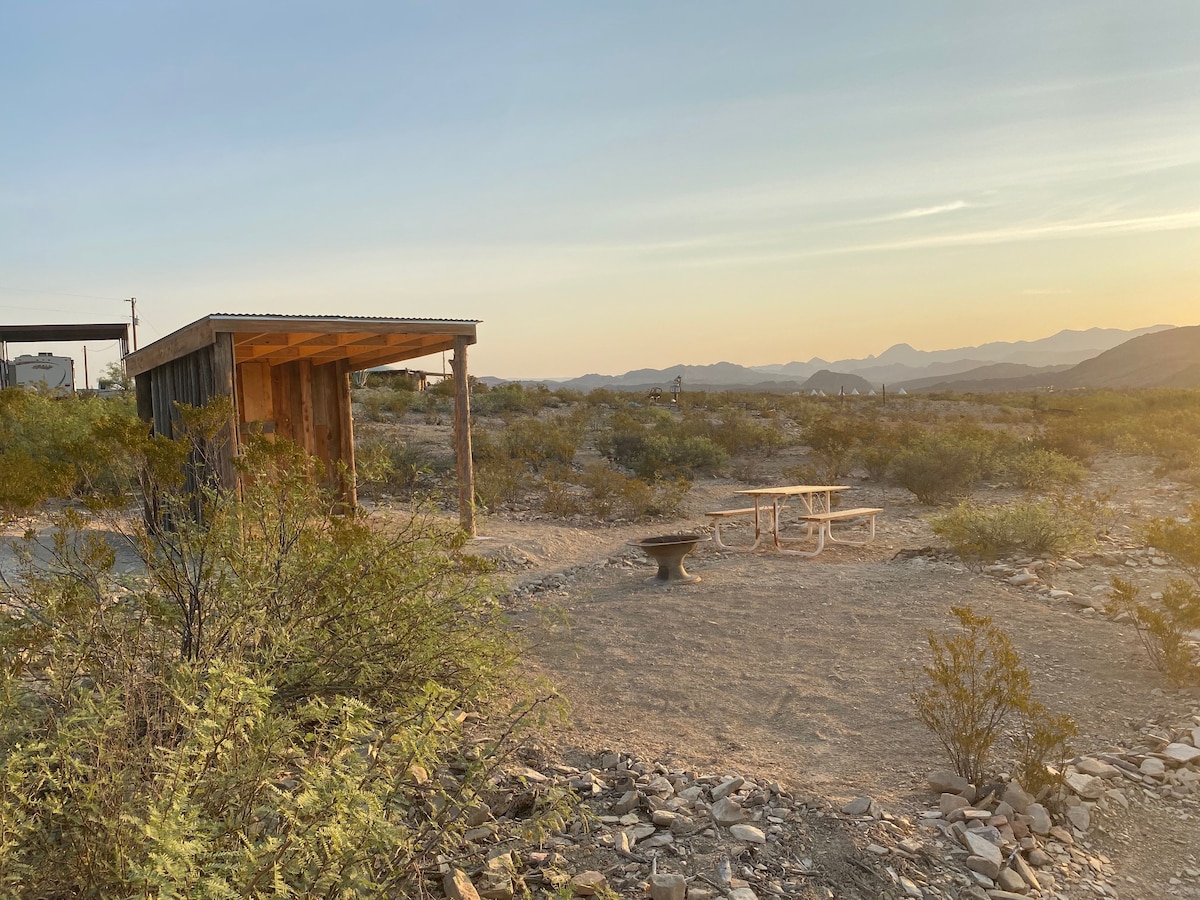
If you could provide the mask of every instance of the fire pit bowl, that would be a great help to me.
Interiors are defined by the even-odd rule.
[[[689,575],[683,568],[683,558],[694,549],[698,542],[711,540],[709,536],[692,534],[677,534],[644,538],[628,543],[641,549],[658,564],[658,573],[653,577],[645,581],[649,584],[694,583],[701,581],[700,576]]]

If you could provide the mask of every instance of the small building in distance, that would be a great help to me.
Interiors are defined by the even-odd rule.
[[[234,458],[249,435],[257,433],[287,438],[325,463],[328,482],[350,506],[356,504],[350,373],[448,350],[453,351],[455,448],[458,466],[460,522],[469,535],[475,535],[474,484],[470,442],[467,348],[476,342],[477,321],[378,317],[211,314],[125,357],[127,373],[135,380],[138,413],[159,436],[179,437],[181,424],[177,403],[201,407],[217,396],[232,400],[233,413],[212,470],[204,474],[226,490],[239,489]]]

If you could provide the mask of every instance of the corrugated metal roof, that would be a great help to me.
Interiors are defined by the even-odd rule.
[[[14,343],[21,342],[58,341],[128,340],[129,327],[128,323],[101,323],[95,324],[21,325],[0,325],[0,340]]]
[[[410,317],[382,317],[287,314],[220,313],[213,313],[206,317],[212,319],[236,318],[274,320],[346,321],[351,322],[385,322],[433,324],[440,323],[465,324],[480,324],[483,320],[440,318]]]
[[[125,360],[127,373],[135,376],[214,343],[220,334],[232,334],[237,364],[253,361],[274,364],[307,358],[315,364],[342,361],[359,368],[400,361],[450,349],[463,337],[473,345],[479,320],[283,314],[217,313],[208,315],[130,354]]]

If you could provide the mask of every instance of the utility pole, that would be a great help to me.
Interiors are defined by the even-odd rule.
[[[88,354],[86,344],[83,347],[83,356],[85,379],[85,390],[90,389],[90,382],[88,366]]]
[[[131,303],[131,314],[132,334],[133,350],[136,351],[138,349],[137,332],[138,319],[136,313],[136,298],[129,298],[126,302]]]

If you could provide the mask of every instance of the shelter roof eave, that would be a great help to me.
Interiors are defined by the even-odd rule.
[[[53,342],[127,340],[130,326],[126,323],[94,323],[90,324],[27,325],[0,325],[0,341],[11,343],[32,342]]]
[[[344,360],[353,371],[419,357],[453,348],[457,339],[466,337],[469,343],[475,343],[477,320],[376,317],[211,314],[125,357],[127,372],[134,377],[215,342],[217,334],[228,333],[232,335],[236,363],[255,362],[275,365],[305,358],[317,365]]]

